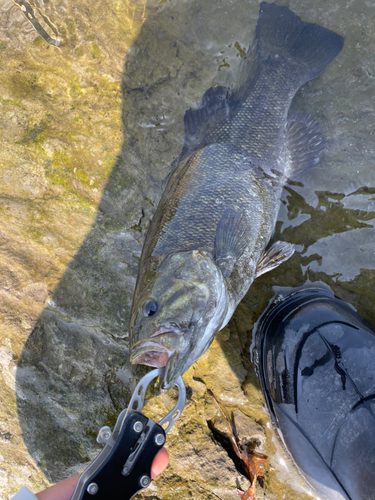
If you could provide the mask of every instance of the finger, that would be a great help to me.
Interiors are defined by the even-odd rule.
[[[36,494],[36,498],[39,500],[70,500],[80,476],[79,474],[72,477],[70,477],[42,491]]]
[[[166,467],[167,467],[169,459],[169,456],[167,450],[163,447],[158,453],[155,457],[155,458],[152,464],[151,471],[151,475],[152,479],[154,478],[162,472],[163,472]]]

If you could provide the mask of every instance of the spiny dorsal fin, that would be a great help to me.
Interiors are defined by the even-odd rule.
[[[217,86],[207,90],[203,96],[201,106],[195,110],[188,110],[185,114],[184,120],[185,130],[185,135],[184,146],[180,158],[180,162],[184,160],[194,152],[208,145],[207,139],[211,130],[220,123],[229,119],[231,98],[230,93],[227,87]]]
[[[286,242],[277,241],[267,250],[264,253],[262,258],[259,262],[257,266],[255,278],[256,278],[269,271],[277,267],[284,262],[290,258],[293,254],[295,250],[294,245]]]
[[[231,207],[227,207],[224,211],[223,215],[218,224],[217,228],[215,244],[215,260],[222,273],[225,278],[229,277],[237,260],[241,257],[248,245],[249,235],[249,223],[244,211],[237,211]]]
[[[295,112],[288,115],[287,132],[288,147],[291,157],[292,169],[290,177],[294,179],[304,172],[316,166],[321,158],[325,145],[325,140],[318,123],[313,116],[300,112]]]

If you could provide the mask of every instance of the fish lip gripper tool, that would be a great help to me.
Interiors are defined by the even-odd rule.
[[[146,391],[150,383],[157,377],[162,377],[164,373],[164,368],[159,368],[151,371],[140,380],[134,391],[128,408],[120,413],[113,431],[107,426],[100,429],[97,439],[99,443],[105,444],[104,449],[80,477],[71,500],[106,500],[110,499],[127,500],[132,498],[135,493],[149,485],[151,481],[151,465],[156,455],[165,443],[167,433],[178,419],[183,411],[186,400],[186,390],[182,377],[178,378],[175,384],[179,390],[178,400],[173,410],[157,423],[142,414]]]

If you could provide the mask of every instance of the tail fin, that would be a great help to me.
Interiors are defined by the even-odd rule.
[[[318,25],[302,22],[299,17],[292,12],[286,7],[271,3],[261,2],[257,28],[258,52],[259,63],[266,62],[279,61],[298,68],[302,84],[320,75],[339,53],[343,47],[344,39],[339,35]]]

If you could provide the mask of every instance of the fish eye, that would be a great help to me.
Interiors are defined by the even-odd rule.
[[[157,311],[158,309],[158,304],[155,300],[151,299],[152,300],[148,300],[143,306],[143,310],[144,316],[152,317]]]

